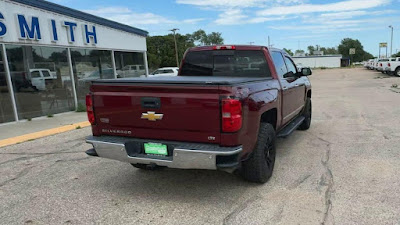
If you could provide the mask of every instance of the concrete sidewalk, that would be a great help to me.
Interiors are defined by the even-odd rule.
[[[0,125],[0,147],[18,143],[33,139],[40,138],[46,136],[52,135],[79,128],[80,127],[85,127],[91,125],[87,121],[87,113],[68,112],[68,113],[57,114],[52,117],[45,117],[35,118],[30,121],[25,120],[23,121],[4,124]]]

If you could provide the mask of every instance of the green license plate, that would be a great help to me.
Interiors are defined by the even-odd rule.
[[[161,155],[166,156],[168,155],[167,146],[167,145],[155,143],[145,143],[144,145],[144,149],[146,154],[157,155]]]

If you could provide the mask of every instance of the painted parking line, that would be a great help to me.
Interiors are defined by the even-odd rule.
[[[16,144],[19,143],[40,138],[57,134],[77,129],[78,128],[82,128],[90,126],[90,123],[87,121],[83,122],[82,122],[64,126],[59,127],[41,131],[28,134],[10,138],[0,140],[0,147],[3,147]]]

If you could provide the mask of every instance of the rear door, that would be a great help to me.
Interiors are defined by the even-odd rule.
[[[287,55],[284,56],[285,61],[288,71],[287,75],[285,75],[285,79],[292,84],[293,96],[292,96],[293,101],[291,105],[292,116],[291,114],[289,120],[290,120],[297,116],[302,110],[305,104],[305,96],[306,92],[305,81],[304,82],[305,77],[299,77],[298,73],[297,68],[291,58]]]
[[[271,54],[275,67],[281,83],[282,87],[282,124],[287,124],[290,120],[294,118],[297,105],[296,101],[298,97],[297,92],[295,80],[290,74],[286,65],[284,57],[279,51],[272,51]]]

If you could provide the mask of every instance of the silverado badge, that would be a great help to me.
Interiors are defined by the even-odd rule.
[[[163,114],[157,114],[154,112],[150,112],[150,111],[146,113],[142,113],[141,119],[146,119],[150,121],[162,120],[163,116]]]

